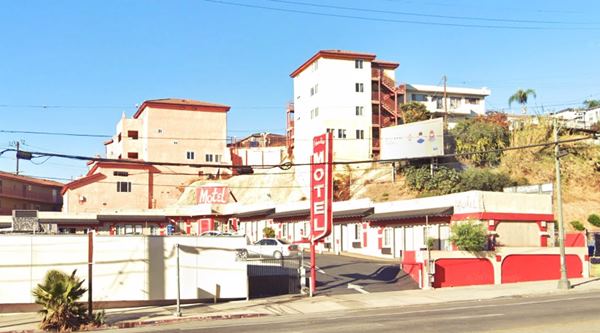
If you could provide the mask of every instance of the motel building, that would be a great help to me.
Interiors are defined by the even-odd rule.
[[[376,203],[367,199],[333,202],[333,233],[317,246],[317,252],[333,254],[354,254],[397,260],[399,265],[422,287],[442,287],[483,284],[496,284],[521,281],[559,279],[559,262],[551,195],[473,191],[442,196]],[[197,198],[207,198],[200,192],[207,191],[220,201],[214,203],[204,202],[188,206],[173,206],[161,209],[125,210],[97,213],[38,212],[39,223],[52,225],[55,232],[82,233],[91,229],[99,234],[120,237],[135,235],[158,236],[181,235],[195,237],[208,230],[227,231],[246,236],[250,243],[263,238],[263,228],[272,227],[277,237],[308,249],[310,230],[310,212],[309,201],[280,204],[265,203],[248,205],[233,202],[226,187],[213,186],[206,188],[197,188]],[[449,240],[451,225],[466,221],[476,221],[483,224],[488,232],[488,250],[475,254],[457,250]],[[587,250],[583,234],[568,234],[566,240],[568,278],[585,277],[589,275]],[[426,245],[428,239],[432,239],[433,247],[427,252]]]

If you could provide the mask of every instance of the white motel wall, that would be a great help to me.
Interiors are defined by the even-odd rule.
[[[169,237],[125,236],[116,237],[104,236],[94,236],[93,274],[93,301],[156,301],[177,299],[176,245],[180,243],[180,265],[181,299],[212,299],[216,293],[218,284],[220,288],[220,298],[246,298],[248,293],[248,284],[246,263],[236,261],[234,248],[244,248],[247,240],[243,237],[212,238],[175,236]],[[48,270],[55,269],[70,273],[77,268],[77,276],[88,281],[88,235],[0,235],[0,304],[33,303],[32,289],[41,282]],[[87,300],[87,294],[82,299]]]

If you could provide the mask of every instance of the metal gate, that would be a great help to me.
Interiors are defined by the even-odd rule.
[[[247,258],[248,286],[249,290],[248,293],[250,298],[263,297],[290,294],[299,294],[301,291],[301,278],[304,274],[303,261],[303,257],[300,255],[291,257],[283,257],[279,259],[271,258]]]

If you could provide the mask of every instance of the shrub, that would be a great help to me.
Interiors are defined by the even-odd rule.
[[[265,238],[274,238],[275,236],[275,232],[273,228],[269,227],[265,227],[264,229],[263,227],[263,234]]]
[[[431,195],[440,195],[452,193],[457,191],[460,180],[460,175],[456,170],[443,167],[438,168],[432,176],[429,167],[408,167],[405,172],[407,183],[411,188],[420,192],[425,192]]]
[[[460,223],[456,223],[451,226],[451,230],[450,241],[458,247],[458,249],[465,251],[474,252],[482,251],[486,249],[487,241],[487,233],[481,224],[471,221]]]
[[[504,187],[508,187],[517,185],[516,181],[512,180],[508,174],[500,172],[493,172],[489,170],[472,168],[463,171],[460,175],[461,178],[459,188],[460,191],[480,190],[483,191],[502,191]]]
[[[404,104],[400,105],[400,109],[404,124],[420,121],[431,119],[430,118],[431,115],[424,104],[417,102],[411,102]]]
[[[570,223],[573,228],[577,231],[584,231],[585,229],[584,225],[579,221],[571,221]]]
[[[457,154],[464,154],[474,152],[506,148],[509,144],[509,133],[507,128],[497,122],[496,119],[488,121],[484,119],[468,119],[460,122],[450,131],[455,138]],[[502,152],[493,152],[462,155],[462,159],[469,161],[478,166],[493,166],[500,163]]]
[[[590,216],[589,214],[587,221],[591,224],[597,227],[600,227],[600,216],[599,216],[596,214],[591,214]]]
[[[44,330],[63,331],[77,330],[83,326],[95,322],[95,318],[88,317],[86,306],[78,301],[87,290],[81,286],[84,281],[75,276],[77,270],[74,270],[70,276],[58,270],[49,270],[46,275],[43,282],[33,289],[32,293],[35,298],[35,302],[43,307],[39,312],[43,316],[39,327]]]

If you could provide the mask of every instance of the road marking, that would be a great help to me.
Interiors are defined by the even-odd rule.
[[[315,266],[316,271],[322,274],[326,274],[326,272],[317,266]],[[310,269],[310,264],[304,264],[304,267]]]
[[[349,283],[348,284],[348,289],[353,289],[363,294],[369,294],[369,292],[365,290],[361,286]]]
[[[491,317],[495,317],[504,316],[504,314],[503,314],[497,313],[499,314],[485,314],[481,315],[463,316],[447,317],[443,317],[440,319],[449,320],[455,320],[474,319],[487,318]]]

